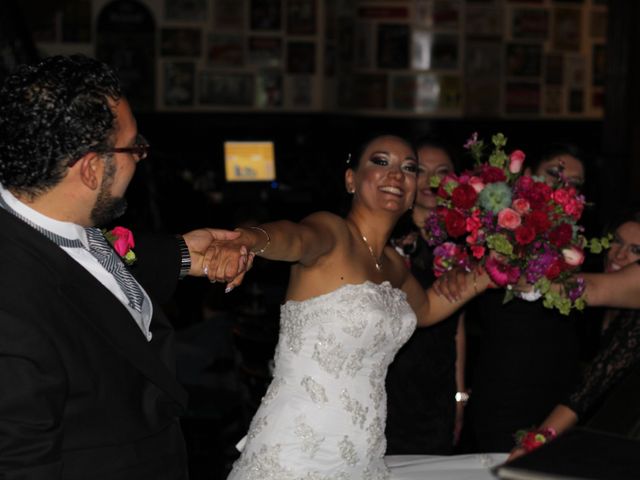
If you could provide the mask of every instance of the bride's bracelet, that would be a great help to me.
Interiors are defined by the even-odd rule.
[[[557,437],[557,431],[553,428],[538,428],[540,429],[520,430],[515,433],[516,443],[516,447],[524,449],[526,452],[530,452],[553,439]]]
[[[248,228],[251,229],[259,231],[263,233],[266,237],[266,242],[264,246],[258,250],[251,252],[257,255],[259,255],[265,252],[270,245],[271,242],[271,238],[268,232],[264,229],[260,227],[254,226]]]

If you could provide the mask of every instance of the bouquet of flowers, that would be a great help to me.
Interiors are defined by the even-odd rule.
[[[596,254],[608,246],[608,238],[586,240],[583,228],[577,224],[585,207],[585,198],[560,175],[551,187],[540,178],[523,175],[524,153],[520,150],[505,153],[507,139],[500,133],[492,137],[493,149],[485,161],[485,143],[474,133],[465,145],[475,160],[475,168],[458,175],[450,174],[442,178],[432,178],[432,187],[437,188],[438,206],[426,223],[427,241],[434,248],[434,272],[438,276],[454,267],[463,267],[469,271],[476,265],[482,265],[495,285],[506,288],[505,302],[514,297],[514,287],[521,279],[533,286],[537,297],[542,296],[545,307],[556,308],[563,314],[568,314],[572,308],[584,309],[584,282],[573,275],[584,261],[585,248]],[[552,289],[552,284],[561,285]]]

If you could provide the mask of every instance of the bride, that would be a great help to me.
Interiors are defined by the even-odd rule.
[[[323,212],[314,213],[298,223],[281,221],[241,230],[240,237],[223,245],[211,254],[223,259],[225,249],[238,251],[238,244],[263,258],[293,262],[285,304],[281,307],[280,336],[275,355],[274,378],[253,419],[240,456],[228,479],[338,479],[388,479],[389,473],[384,460],[386,407],[385,378],[388,365],[416,326],[427,326],[445,318],[489,284],[487,276],[471,274],[465,290],[456,298],[445,299],[430,289],[425,292],[411,275],[400,256],[387,243],[392,230],[401,215],[412,206],[416,192],[417,162],[415,152],[408,142],[396,136],[376,136],[351,155],[345,178],[347,191],[353,196],[351,208],[346,218]]]

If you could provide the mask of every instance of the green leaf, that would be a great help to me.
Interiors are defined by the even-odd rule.
[[[502,303],[503,305],[511,301],[515,296],[513,289],[506,289],[504,298],[503,299]]]
[[[507,141],[507,139],[502,133],[498,133],[492,136],[492,142],[495,146],[497,148],[502,148],[506,145]]]

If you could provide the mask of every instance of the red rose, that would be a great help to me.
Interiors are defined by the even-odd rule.
[[[484,246],[474,245],[473,244],[470,248],[472,252],[473,257],[477,259],[481,259],[484,255],[486,250]]]
[[[458,237],[466,233],[466,224],[465,217],[461,213],[456,210],[450,210],[446,212],[444,219],[445,226],[447,233],[452,237]]]
[[[550,280],[553,280],[559,276],[563,269],[562,261],[558,260],[555,261],[555,262],[550,265],[545,273],[545,277]]]
[[[468,209],[472,207],[475,203],[478,195],[475,189],[471,186],[467,184],[461,184],[454,189],[452,193],[452,202],[454,206],[463,209]]]
[[[572,227],[568,223],[564,223],[553,229],[549,234],[549,239],[551,243],[560,248],[568,244],[571,240],[573,233]]]
[[[564,212],[573,217],[575,220],[579,220],[582,214],[584,206],[583,203],[575,199],[570,199],[563,207]]]
[[[568,189],[561,188],[554,191],[552,195],[553,200],[557,203],[561,205],[565,205],[572,198],[569,193]]]
[[[506,180],[506,175],[503,169],[496,167],[484,165],[480,173],[480,176],[485,183],[492,183],[501,182]]]
[[[544,233],[551,227],[551,223],[546,213],[542,211],[533,211],[527,216],[525,220],[525,224],[533,228],[537,234]]]
[[[526,225],[522,225],[515,230],[515,238],[517,243],[521,245],[526,245],[530,243],[535,239],[536,233],[535,229],[530,226]]]
[[[530,176],[521,176],[516,182],[515,188],[519,191],[526,191],[530,190],[535,182],[534,181]]]
[[[549,186],[542,182],[535,182],[532,187],[532,188],[524,192],[523,191],[523,195],[530,203],[532,209],[537,210],[544,209],[549,201],[551,197],[552,190]]]

